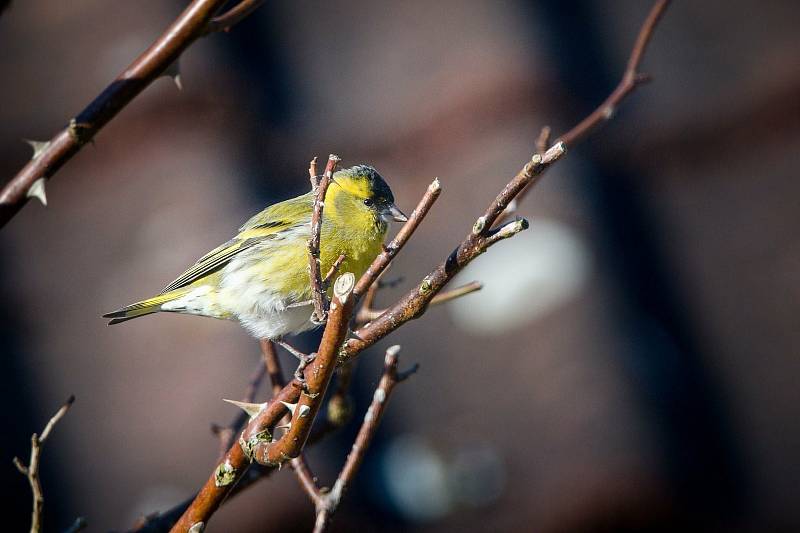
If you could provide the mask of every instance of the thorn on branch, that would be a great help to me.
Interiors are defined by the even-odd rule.
[[[255,403],[243,402],[234,400],[226,399],[222,400],[242,409],[248,416],[250,420],[256,417],[267,405],[267,403]]]
[[[33,153],[32,160],[38,159],[41,155],[50,145],[52,141],[39,141],[27,139],[22,139],[33,148]]]
[[[46,177],[41,177],[32,183],[26,194],[27,198],[36,198],[41,202],[43,206],[47,207],[47,201],[45,185],[46,185]]]
[[[183,90],[181,75],[180,59],[177,59],[167,67],[164,72],[164,75],[172,79],[172,80],[179,91]]]

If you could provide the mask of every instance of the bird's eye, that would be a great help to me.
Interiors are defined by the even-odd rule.
[[[364,200],[364,204],[367,206],[371,206],[374,204],[374,200],[370,198],[368,198]]]

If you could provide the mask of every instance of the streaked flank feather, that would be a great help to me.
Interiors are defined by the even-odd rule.
[[[307,249],[314,196],[310,193],[269,206],[242,225],[234,238],[206,254],[182,274],[166,286],[160,294],[105,315],[113,324],[161,311],[237,320],[255,337],[276,339],[313,328]],[[338,271],[361,275],[380,251],[388,227],[387,220],[405,220],[395,205],[391,190],[374,168],[361,165],[336,173],[326,195],[321,237],[320,258],[322,272],[327,272],[342,253],[346,257]]]

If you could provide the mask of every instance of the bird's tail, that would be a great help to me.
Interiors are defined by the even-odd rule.
[[[184,295],[189,291],[185,288],[175,290],[161,294],[151,298],[137,302],[112,312],[103,315],[104,318],[111,318],[108,325],[120,323],[131,319],[161,311],[164,304],[177,299]]]

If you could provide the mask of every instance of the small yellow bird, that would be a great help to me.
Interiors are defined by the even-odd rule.
[[[159,295],[130,305],[105,315],[110,325],[160,311],[199,315],[222,319],[238,320],[255,338],[277,340],[288,334],[295,334],[312,329],[317,325],[311,319],[313,308],[309,275],[307,243],[311,235],[310,226],[315,193],[309,193],[269,206],[246,222],[234,238],[203,256],[191,267],[163,289]],[[390,220],[404,222],[408,219],[394,204],[393,194],[381,175],[371,166],[359,165],[335,173],[326,194],[320,238],[321,273],[327,273],[340,255],[346,256],[338,272],[352,272],[358,277],[363,273],[380,251]]]

